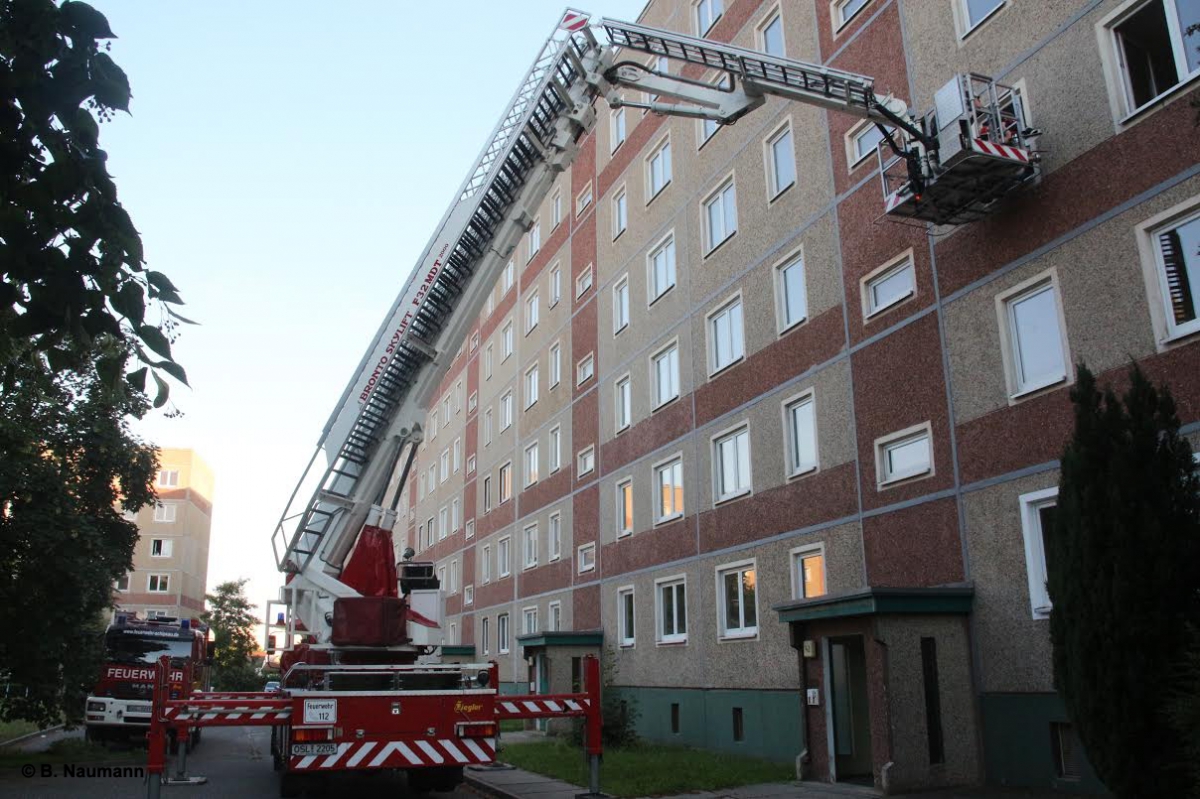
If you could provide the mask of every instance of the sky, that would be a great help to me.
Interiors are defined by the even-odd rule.
[[[281,585],[269,540],[340,394],[517,86],[566,6],[552,0],[444,0],[434,3],[405,0],[289,0],[91,0],[117,34],[110,54],[129,76],[133,92],[131,112],[103,125],[100,140],[124,205],[142,235],[148,267],[169,275],[187,303],[180,311],[201,324],[185,329],[173,352],[188,373],[191,388],[174,385],[171,399],[183,416],[174,419],[155,411],[135,427],[146,440],[163,447],[193,447],[213,468],[216,479],[207,585],[247,577],[247,597],[261,606]],[[634,21],[646,0],[590,0],[584,11]]]

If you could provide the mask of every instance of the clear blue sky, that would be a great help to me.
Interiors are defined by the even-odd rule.
[[[143,435],[158,445],[195,447],[217,473],[208,584],[247,576],[252,602],[273,596],[280,581],[269,546],[270,535],[344,385],[528,66],[565,7],[550,0],[442,0],[340,0],[336,3],[227,0],[92,0],[118,35],[111,54],[129,75],[133,91],[132,111],[103,126],[101,137],[122,200],[142,234],[149,266],[170,275],[188,304],[181,312],[202,324],[185,330],[175,355],[188,371],[192,389],[176,387],[173,398],[184,417],[170,420],[157,413],[138,426]],[[632,21],[645,0],[592,0],[583,10]]]

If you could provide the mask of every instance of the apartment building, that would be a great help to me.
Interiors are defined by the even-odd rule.
[[[621,696],[637,703],[644,737],[794,762],[807,779],[868,783],[889,790],[981,782],[1099,791],[1052,683],[1042,534],[1058,485],[1058,457],[1072,423],[1068,396],[1077,362],[1117,382],[1133,357],[1154,379],[1171,384],[1189,437],[1200,436],[1200,144],[1191,105],[1200,69],[1195,3],[1165,0],[650,0],[639,22],[875,77],[876,92],[893,94],[920,112],[956,73],[981,72],[1012,88],[1042,152],[1043,176],[982,221],[953,228],[898,223],[884,216],[874,126],[847,115],[774,98],[733,127],[600,105],[596,129],[543,203],[431,407],[400,521],[420,559],[435,560],[447,596],[446,651],[499,661],[506,685],[560,690],[577,678],[577,655],[599,650],[612,659]],[[661,61],[652,66],[715,84],[721,74]]]
[[[168,449],[159,450],[160,467],[156,478],[157,504],[126,516],[137,523],[141,533],[134,552],[133,568],[116,586],[116,611],[135,612],[142,618],[166,617],[197,618],[205,609],[214,477],[207,463],[192,449]]]

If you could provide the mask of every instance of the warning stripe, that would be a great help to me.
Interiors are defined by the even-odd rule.
[[[290,768],[294,770],[414,767],[440,766],[449,763],[460,765],[492,762],[495,758],[496,745],[494,739],[433,739],[429,740],[341,742],[333,755],[294,756],[290,758]]]
[[[588,15],[567,11],[559,25],[559,28],[565,30],[572,32],[577,32],[587,26],[589,19]]]
[[[997,144],[983,139],[972,139],[974,145],[974,149],[985,154],[1009,159],[1018,161],[1022,163],[1029,163],[1029,155],[1022,149],[1001,144]]]

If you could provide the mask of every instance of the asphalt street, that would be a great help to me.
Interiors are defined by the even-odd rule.
[[[164,799],[256,799],[279,796],[279,779],[272,767],[269,749],[270,729],[265,727],[206,728],[201,745],[188,757],[188,774],[208,777],[208,783],[198,786],[162,786],[161,795]],[[75,797],[118,798],[144,797],[148,794],[145,777],[135,775],[107,776],[92,770],[100,766],[125,769],[141,767],[144,774],[144,757],[139,750],[135,758],[116,759],[106,763],[71,764],[78,772],[73,776],[67,772],[66,765],[32,765],[33,777],[24,776],[21,767],[0,768],[0,796],[4,799],[71,799]],[[406,790],[403,776],[390,774],[362,774],[331,780],[324,796],[353,796],[357,799],[402,799],[416,795]],[[43,749],[60,737],[82,737],[82,732],[77,730],[69,733],[59,733],[30,741],[26,746],[32,750]],[[456,792],[422,794],[431,799],[478,799],[478,795],[463,787]],[[168,772],[174,774],[175,764],[169,759]]]

